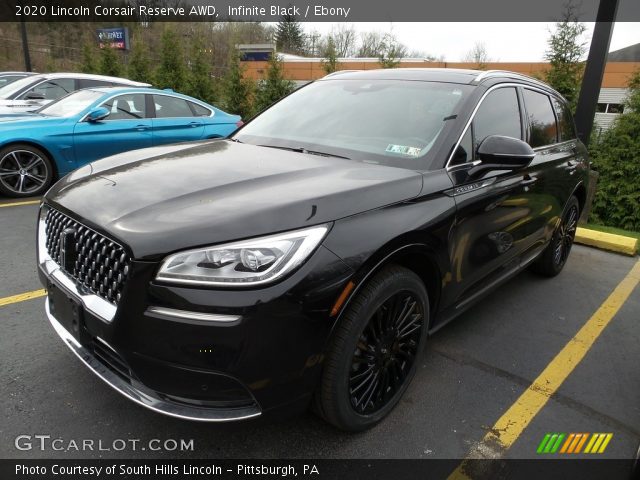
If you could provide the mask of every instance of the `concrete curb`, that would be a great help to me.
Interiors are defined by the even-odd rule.
[[[582,227],[578,227],[576,232],[575,241],[577,243],[601,249],[615,252],[631,256],[635,256],[638,245],[637,239],[620,235],[596,231]]]

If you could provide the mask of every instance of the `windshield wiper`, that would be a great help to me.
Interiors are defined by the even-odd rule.
[[[326,157],[330,157],[351,160],[349,157],[339,155],[330,153],[317,151],[313,150],[309,150],[303,147],[289,147],[270,145],[257,145],[263,147],[285,150],[300,153],[308,154]]]

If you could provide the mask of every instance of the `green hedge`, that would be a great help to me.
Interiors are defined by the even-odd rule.
[[[590,147],[590,153],[594,164],[593,168],[599,172],[598,184],[594,200],[590,221],[631,231],[640,231],[640,71],[632,77],[629,85],[631,92],[625,104],[625,113],[618,118],[610,129],[593,138]]]

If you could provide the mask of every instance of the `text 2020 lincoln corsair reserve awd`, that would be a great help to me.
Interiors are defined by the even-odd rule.
[[[365,430],[390,412],[409,385],[428,334],[469,307],[484,294],[528,266],[549,277],[558,274],[566,262],[585,200],[589,167],[586,150],[578,139],[565,99],[543,83],[509,72],[423,69],[336,73],[298,90],[252,120],[229,139],[140,150],[102,159],[64,177],[44,197],[39,217],[38,240],[39,273],[48,291],[46,310],[50,322],[68,347],[97,375],[132,401],[167,415],[205,421],[229,421],[312,406],[327,421],[345,430]]]

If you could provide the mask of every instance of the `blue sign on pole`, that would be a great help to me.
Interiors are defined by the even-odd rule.
[[[100,48],[111,48],[123,50],[129,50],[129,37],[128,28],[124,27],[113,28],[97,29],[97,34]]]

